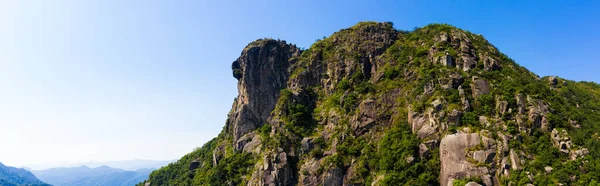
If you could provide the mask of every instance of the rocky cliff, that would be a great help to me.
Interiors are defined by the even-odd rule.
[[[600,143],[598,134],[600,118],[600,85],[593,83],[571,81],[556,77],[541,78],[515,63],[481,36],[447,25],[435,24],[409,31],[396,30],[391,23],[362,22],[348,29],[343,29],[303,50],[280,40],[260,39],[249,44],[232,64],[233,77],[237,79],[239,95],[235,100],[224,129],[218,137],[174,163],[153,172],[148,180],[138,185],[432,185],[538,185],[559,184],[583,185],[594,184],[600,177]]]

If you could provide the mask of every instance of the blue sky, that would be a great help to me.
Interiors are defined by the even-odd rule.
[[[0,3],[0,161],[8,165],[21,166],[39,164],[68,164],[77,162],[140,159],[166,160],[177,159],[218,134],[222,128],[234,98],[237,94],[236,81],[232,76],[230,66],[246,44],[256,39],[265,37],[280,38],[307,48],[317,39],[362,21],[393,21],[397,29],[409,30],[432,23],[448,23],[484,36],[504,53],[540,76],[556,75],[570,79],[600,82],[600,54],[599,50],[600,3],[596,1],[425,1],[209,1],[96,0],[82,1],[7,0]]]

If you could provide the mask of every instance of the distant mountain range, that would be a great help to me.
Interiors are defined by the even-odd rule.
[[[157,169],[170,163],[176,161],[174,160],[161,161],[157,160],[149,160],[136,159],[132,160],[112,161],[100,162],[92,161],[88,162],[76,163],[56,163],[34,164],[26,165],[26,167],[22,167],[31,170],[41,170],[60,167],[73,167],[86,166],[92,168],[100,167],[101,166],[106,166],[114,168],[126,170],[133,171],[146,168],[153,169]]]
[[[85,166],[80,166],[78,167],[54,168],[43,170],[32,171],[39,179],[56,186],[127,186],[134,185],[146,179],[151,171],[155,169],[142,169],[134,171],[131,171],[103,166],[92,168]]]
[[[138,159],[134,160],[113,161],[103,162],[94,162],[94,161],[82,163],[74,164],[66,167],[71,167],[86,166],[92,168],[94,168],[102,166],[106,166],[114,168],[126,170],[131,171],[136,171],[142,169],[157,169],[170,163],[175,161],[176,160],[165,161],[149,160],[145,160]]]
[[[23,185],[32,186],[50,186],[50,185],[43,182],[36,178],[36,176],[27,170],[22,168],[18,168],[6,166],[4,164],[0,163],[0,185],[3,186],[19,186]]]

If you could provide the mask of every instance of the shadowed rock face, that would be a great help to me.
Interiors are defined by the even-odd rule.
[[[243,51],[240,56],[232,65],[233,75],[238,81],[238,96],[235,100],[226,125],[228,131],[232,132],[235,143],[245,134],[265,124],[278,99],[281,89],[285,88],[288,80],[289,74],[290,59],[301,55],[301,50],[294,45],[290,45],[283,41],[268,39],[262,39],[249,44]],[[243,145],[235,145],[237,151],[242,149]]]
[[[472,91],[474,99],[475,98],[479,97],[480,95],[487,94],[490,92],[490,86],[488,82],[476,76],[473,76],[472,79],[473,84],[471,85],[472,87]]]

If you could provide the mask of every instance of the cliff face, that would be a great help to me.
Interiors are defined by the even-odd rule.
[[[238,96],[235,100],[232,110],[228,118],[226,125],[228,133],[233,134],[233,141],[236,142],[235,149],[240,151],[243,147],[243,142],[238,140],[244,135],[265,124],[269,115],[274,108],[280,93],[282,89],[286,88],[290,73],[289,70],[290,64],[294,62],[289,60],[300,56],[301,52],[295,45],[290,45],[283,41],[278,41],[265,39],[263,40],[258,40],[248,45],[237,60],[233,62],[232,67],[234,77],[238,80]]]
[[[305,51],[279,40],[263,39],[250,43],[232,65],[233,75],[238,81],[239,94],[234,103],[224,130],[218,137],[174,163],[152,173],[144,185],[465,185],[586,184],[596,181],[600,173],[600,143],[598,136],[600,117],[596,112],[600,107],[600,86],[594,83],[568,81],[557,77],[540,78],[517,64],[490,44],[481,36],[447,25],[434,24],[410,32],[394,30],[392,23],[364,22],[335,33],[329,37],[318,41]]]

